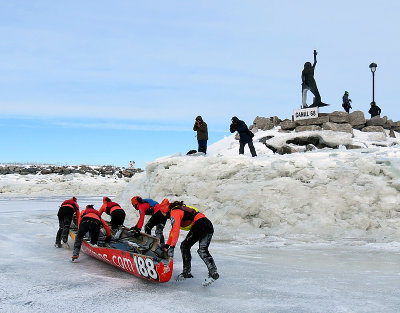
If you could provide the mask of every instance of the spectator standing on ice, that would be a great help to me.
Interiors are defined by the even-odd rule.
[[[212,223],[204,214],[199,212],[198,209],[184,204],[183,201],[175,201],[169,205],[172,228],[169,235],[167,243],[163,248],[167,253],[169,257],[173,257],[175,247],[178,241],[180,230],[181,229],[190,231],[180,246],[183,263],[183,272],[177,276],[176,280],[181,281],[187,278],[193,278],[191,271],[191,255],[190,248],[197,242],[199,242],[199,248],[197,251],[200,257],[206,265],[209,273],[208,276],[203,283],[203,286],[207,286],[219,278],[219,275],[213,258],[209,252],[208,248],[210,244],[214,231]]]
[[[91,205],[87,205],[85,209],[81,213],[78,218],[78,232],[76,236],[75,241],[73,253],[72,260],[73,261],[79,257],[81,247],[83,238],[88,231],[90,235],[90,243],[93,245],[97,244],[98,239],[101,225],[105,228],[107,236],[104,242],[109,243],[111,240],[111,231],[108,225],[101,217],[100,213]]]
[[[244,121],[240,120],[235,116],[231,120],[232,122],[230,126],[230,132],[233,133],[236,131],[238,132],[240,137],[239,142],[240,143],[239,150],[239,154],[244,154],[244,148],[247,143],[248,145],[251,153],[253,157],[257,156],[253,143],[252,138],[254,135],[248,128]]]
[[[122,226],[124,222],[126,214],[124,210],[122,209],[118,203],[112,202],[110,198],[106,197],[103,197],[103,204],[99,211],[100,215],[100,216],[104,213],[105,213],[111,217],[111,227],[113,230],[117,230],[119,226]]]
[[[193,129],[195,131],[197,131],[198,148],[198,152],[201,152],[206,153],[207,149],[208,131],[207,124],[203,120],[201,116],[197,116],[195,120],[195,123]]]
[[[352,107],[351,105],[352,101],[353,100],[349,99],[349,92],[347,91],[346,90],[342,98],[343,102],[342,106],[347,113],[349,113],[349,112]]]
[[[371,106],[368,112],[369,112],[370,115],[371,113],[371,118],[375,117],[376,116],[380,116],[381,110],[376,104],[374,101],[370,103]]]
[[[64,245],[68,248],[68,242],[67,244],[68,239],[69,231],[73,216],[75,212],[77,217],[79,214],[79,206],[77,202],[77,197],[72,197],[72,198],[64,201],[61,205],[58,211],[59,228],[56,236],[55,247],[60,248],[62,247],[61,239]]]

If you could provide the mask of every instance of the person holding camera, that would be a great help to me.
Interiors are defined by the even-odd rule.
[[[236,131],[238,132],[240,137],[239,141],[240,145],[239,150],[239,154],[244,154],[244,148],[247,143],[248,145],[253,158],[257,156],[253,143],[252,138],[254,135],[248,128],[244,121],[240,120],[235,116],[231,120],[232,122],[230,126],[230,132],[233,133]]]
[[[195,131],[197,131],[198,148],[198,152],[202,152],[206,154],[207,149],[208,131],[207,125],[203,120],[201,116],[197,116],[195,120],[195,123],[193,129]]]

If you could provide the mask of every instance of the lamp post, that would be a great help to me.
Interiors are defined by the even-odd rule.
[[[372,101],[375,102],[374,97],[374,76],[377,66],[377,64],[375,63],[371,63],[369,66],[370,70],[371,69],[373,80],[373,86],[372,91],[373,91],[372,95],[373,95]]]

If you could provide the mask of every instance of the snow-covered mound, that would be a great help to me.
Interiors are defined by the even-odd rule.
[[[189,204],[197,207],[209,217],[216,227],[215,237],[223,240],[259,238],[282,238],[282,240],[344,240],[376,242],[400,241],[400,193],[400,148],[398,139],[386,137],[381,134],[355,131],[353,138],[348,134],[329,131],[315,132],[337,142],[339,149],[324,149],[284,155],[275,154],[257,139],[267,136],[275,136],[275,141],[284,143],[288,136],[298,136],[298,133],[283,134],[274,129],[269,131],[258,131],[253,140],[259,157],[251,158],[247,146],[243,157],[238,155],[238,141],[234,139],[234,135],[225,138],[209,147],[207,156],[199,155],[189,156],[175,155],[161,158],[147,164],[145,172],[134,176],[128,186],[116,199],[127,208],[131,207],[129,199],[135,194],[161,201],[164,197],[173,200],[182,200]],[[137,216],[133,210],[128,209],[128,225],[136,222]],[[346,150],[344,145],[351,144],[367,147],[362,149]]]

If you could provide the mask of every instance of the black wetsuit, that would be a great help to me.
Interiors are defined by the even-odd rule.
[[[165,240],[163,234],[163,230],[165,226],[166,222],[169,217],[169,214],[165,216],[161,211],[157,211],[157,212],[153,214],[146,224],[145,227],[145,233],[151,235],[151,231],[154,226],[156,226],[155,234],[158,239],[159,237],[161,245],[162,244],[164,244]]]

